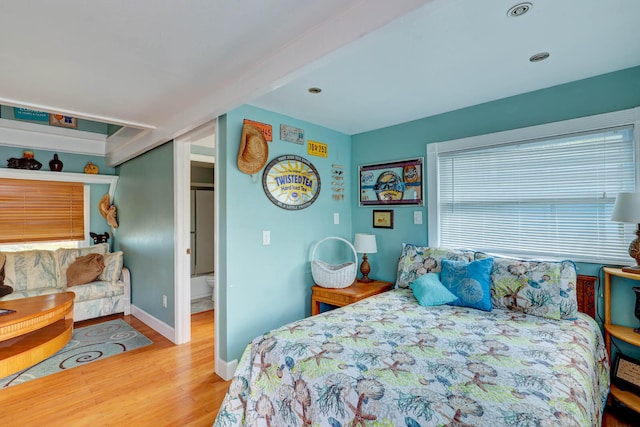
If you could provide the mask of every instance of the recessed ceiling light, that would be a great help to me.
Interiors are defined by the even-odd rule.
[[[314,94],[320,93],[323,90],[320,88],[316,87],[312,87],[308,89],[308,92]]]
[[[529,11],[532,7],[532,3],[527,2],[523,2],[516,5],[512,7],[508,10],[507,15],[510,17],[517,17],[523,15]]]
[[[549,58],[550,54],[547,52],[541,52],[533,55],[529,58],[530,62],[539,62]]]

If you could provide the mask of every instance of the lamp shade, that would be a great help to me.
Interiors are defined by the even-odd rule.
[[[640,193],[634,192],[622,192],[617,195],[611,218],[612,221],[628,223],[640,223]]]
[[[367,253],[369,254],[377,252],[377,248],[375,235],[373,234],[355,233],[354,246],[358,253]]]

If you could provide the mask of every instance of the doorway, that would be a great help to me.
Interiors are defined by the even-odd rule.
[[[174,197],[175,263],[175,309],[174,313],[175,321],[175,336],[174,343],[181,344],[191,341],[191,279],[192,275],[191,220],[191,164],[212,168],[215,183],[216,170],[215,165],[215,159],[217,154],[216,133],[216,120],[205,124],[186,134],[174,139]],[[218,240],[214,231],[213,244],[213,271],[218,271]],[[217,192],[214,191],[213,229],[217,231],[218,213]],[[217,289],[214,288],[214,316],[218,315],[217,304]],[[213,328],[218,328],[216,320]]]

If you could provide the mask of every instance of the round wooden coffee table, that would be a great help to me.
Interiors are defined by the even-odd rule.
[[[0,309],[14,310],[7,314],[0,314],[0,379],[4,377],[30,367],[54,354],[65,346],[71,338],[73,330],[73,302],[76,295],[72,292],[65,292],[55,294],[16,299],[0,302]]]

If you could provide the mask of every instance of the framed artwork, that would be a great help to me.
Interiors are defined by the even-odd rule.
[[[319,173],[313,165],[305,158],[295,155],[283,155],[272,160],[264,169],[262,180],[263,189],[270,201],[280,208],[288,210],[300,210],[309,206],[315,202],[320,192],[321,185]]]
[[[418,158],[384,163],[359,166],[359,206],[371,206],[390,205],[399,206],[406,205],[423,206],[423,158]]]
[[[613,383],[617,385],[623,390],[630,390],[636,393],[640,392],[640,361],[629,357],[618,352],[612,371],[611,378]]]
[[[393,210],[373,210],[373,228],[386,228],[393,229]]]

